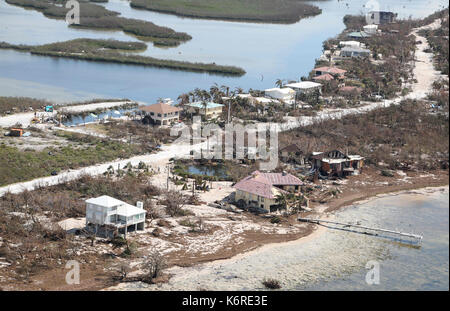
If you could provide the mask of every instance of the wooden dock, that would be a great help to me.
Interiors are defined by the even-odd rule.
[[[320,224],[325,223],[343,226],[345,228],[350,228],[352,227],[376,232],[380,232],[387,233],[400,236],[416,239],[419,243],[423,238],[423,237],[424,236],[415,234],[402,232],[398,231],[384,229],[371,227],[363,226],[356,224],[341,223],[341,222],[323,220],[319,219],[303,218],[298,218],[299,221]]]

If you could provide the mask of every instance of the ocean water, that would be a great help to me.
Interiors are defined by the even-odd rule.
[[[380,197],[358,204],[350,206],[335,213],[334,217],[336,221],[351,223],[359,222],[363,225],[421,234],[425,237],[419,245],[405,241],[398,241],[388,237],[374,236],[331,228],[313,238],[266,246],[260,249],[231,259],[204,264],[189,268],[174,268],[169,271],[174,274],[169,283],[159,286],[150,286],[140,283],[121,284],[117,289],[126,290],[193,290],[197,289],[216,290],[265,290],[261,283],[264,278],[274,278],[280,282],[283,290],[427,290],[449,290],[449,191],[448,187],[436,189],[428,188],[422,190]],[[379,269],[379,284],[367,284],[366,276],[372,266],[366,266],[371,262],[377,262]]]

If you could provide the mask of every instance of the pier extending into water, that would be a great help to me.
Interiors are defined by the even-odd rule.
[[[331,224],[343,226],[345,228],[352,228],[350,227],[356,228],[378,232],[388,233],[391,234],[404,237],[412,238],[418,241],[419,242],[423,239],[422,235],[391,230],[378,228],[363,226],[356,224],[343,223],[334,221],[323,220],[319,219],[303,218],[298,218],[299,221],[312,223],[319,224],[319,225],[323,223],[327,224]]]

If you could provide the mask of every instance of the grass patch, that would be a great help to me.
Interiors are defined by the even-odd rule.
[[[0,96],[0,115],[2,115],[20,112],[26,112],[33,111],[37,110],[44,111],[45,106],[52,105],[56,108],[61,107],[65,107],[77,105],[86,105],[96,103],[104,102],[108,102],[129,101],[128,99],[93,99],[88,101],[78,102],[74,102],[57,104],[46,100],[26,97],[10,97]],[[2,45],[0,42],[0,49]]]
[[[58,132],[59,136],[73,142],[78,142],[80,146],[76,148],[71,146],[55,147],[46,148],[41,151],[31,151],[23,152],[16,147],[0,145],[0,163],[2,163],[0,170],[0,186],[30,180],[41,177],[48,176],[55,172],[63,170],[79,168],[123,158],[128,158],[135,155],[147,153],[145,146],[130,144],[126,144],[121,142],[104,140],[81,134],[64,132]]]

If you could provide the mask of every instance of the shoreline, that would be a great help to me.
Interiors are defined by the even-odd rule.
[[[246,74],[245,70],[239,67],[226,65],[220,65],[213,63],[206,63],[182,61],[155,58],[147,56],[122,54],[116,52],[108,54],[90,53],[82,54],[75,52],[70,53],[58,51],[41,51],[36,49],[41,46],[32,46],[22,47],[4,42],[0,42],[0,49],[11,50],[18,52],[25,53],[35,56],[68,59],[78,61],[82,61],[121,65],[157,68],[161,68],[178,71],[202,73],[226,77],[240,77]]]
[[[271,242],[249,250],[249,251],[238,253],[235,255],[226,258],[208,261],[200,262],[200,264],[221,263],[227,261],[231,261],[238,260],[246,256],[257,253],[261,251],[282,245],[287,245],[291,244],[304,243],[313,240],[327,231],[329,229],[323,226],[314,225],[314,229],[308,233],[295,239],[288,239],[283,242]],[[413,190],[423,190],[430,189],[434,192],[441,191],[439,190],[449,188],[449,183],[435,186],[425,186],[427,187],[417,186],[407,187],[402,190],[396,190],[378,193],[371,196],[358,198],[360,199],[350,200],[346,203],[335,209],[331,212],[340,212],[353,205],[360,205],[380,198],[405,194]],[[326,210],[323,214],[319,215],[319,219],[332,219],[335,215],[329,215]],[[174,265],[173,267],[177,267],[181,268],[183,267]]]
[[[202,262],[187,267],[178,265],[174,265],[168,268],[167,274],[170,275],[169,280],[174,277],[185,278],[182,274],[184,269],[191,268],[201,270],[214,268],[226,264],[232,264],[245,258],[272,249],[279,247],[294,246],[298,246],[315,240],[323,235],[330,229],[325,226],[314,225],[314,229],[308,233],[298,238],[279,242],[268,243],[244,252],[225,258]],[[445,185],[429,186],[423,187],[419,185],[419,187],[409,187],[406,189],[395,191],[382,192],[369,197],[362,198],[357,200],[352,200],[347,204],[333,210],[333,212],[341,212],[350,206],[364,204],[377,199],[406,194],[414,194],[410,191],[421,191],[423,194],[428,193],[434,193],[449,189],[449,183]],[[121,283],[120,282],[114,285],[106,287],[102,289],[108,291],[123,290],[122,286],[127,282]],[[333,219],[335,215],[325,211],[323,214],[318,217],[321,219]],[[158,284],[153,284],[149,286],[158,286]]]

